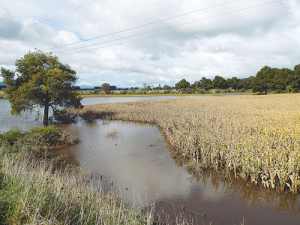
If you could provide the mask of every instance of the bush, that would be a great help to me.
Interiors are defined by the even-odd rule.
[[[53,115],[54,119],[59,123],[66,123],[64,124],[75,123],[76,121],[76,116],[75,116],[67,111],[66,109],[62,109],[62,110],[55,111]]]
[[[73,137],[60,128],[56,128],[51,126],[44,127],[38,127],[31,129],[28,131],[22,131],[18,129],[11,130],[3,134],[0,134],[0,149],[1,154],[10,153],[16,153],[24,151],[28,153],[28,152],[33,153],[34,156],[38,157],[47,156],[48,150],[55,146],[64,146],[73,144],[77,142],[77,139]]]
[[[0,145],[7,144],[11,146],[17,142],[18,141],[24,138],[25,134],[25,132],[24,132],[19,129],[13,129],[5,133],[1,134],[0,135]]]

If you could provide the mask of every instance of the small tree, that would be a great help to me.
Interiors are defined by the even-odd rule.
[[[111,84],[106,83],[102,84],[101,89],[102,87],[102,89],[106,94],[110,94],[111,88],[110,89],[110,85]]]
[[[50,53],[44,53],[40,51],[37,51],[32,53],[30,52],[20,59],[16,61],[15,66],[17,67],[15,72],[9,70],[1,67],[1,76],[4,78],[3,83],[8,85],[5,89],[7,97],[11,104],[11,113],[17,115],[26,110],[32,110],[37,106],[44,108],[44,113],[43,124],[48,126],[49,116],[49,108],[52,108],[53,112],[57,112],[60,107],[80,107],[81,105],[80,101],[81,99],[76,91],[72,91],[72,86],[77,81],[76,72],[71,69],[69,65],[65,65],[58,61],[58,58]]]
[[[168,85],[164,85],[163,88],[163,90],[170,90],[172,88]]]

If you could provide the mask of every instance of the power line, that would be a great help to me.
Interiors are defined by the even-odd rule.
[[[185,25],[203,20],[205,20],[226,15],[232,14],[240,11],[244,11],[249,9],[254,8],[265,5],[268,5],[277,2],[281,2],[279,1],[274,1],[272,2],[266,3],[241,9],[226,13],[202,19],[188,22],[156,30],[146,32],[134,35],[124,37],[99,43],[93,44],[86,46],[70,49],[57,52],[57,53],[75,50],[77,49],[86,48],[90,46],[93,46],[102,44],[115,41],[120,40],[131,37],[138,36],[163,30],[171,29],[172,28]],[[99,47],[85,50],[71,53],[63,54],[60,55],[62,56],[76,54],[78,53],[90,51],[98,49],[111,47],[134,42],[160,36],[163,36],[174,33],[177,33],[177,31],[172,31],[166,33],[154,35],[142,38],[118,43]],[[237,17],[221,21],[219,21],[202,25],[194,26],[189,28],[181,29],[184,30],[189,30],[197,27],[206,26],[214,24],[224,23],[233,20],[244,17],[267,12],[284,8],[291,6],[297,5],[299,3],[295,3],[295,4],[275,8],[268,10],[252,13]],[[12,60],[8,60],[7,61],[3,61],[3,62],[14,61]],[[147,25],[143,25],[141,26],[145,26]],[[164,19],[167,20],[169,19]],[[135,28],[130,28],[133,29]]]
[[[67,44],[54,47],[42,50],[43,51],[45,51],[53,49],[67,46],[84,42],[96,39],[103,37],[109,36],[120,33],[136,29],[159,23],[173,19],[181,17],[198,12],[203,11],[214,8],[231,3],[239,0],[232,0],[227,2],[218,4],[216,5],[189,12],[175,16],[174,16],[164,19],[149,23],[133,27],[110,33],[103,35],[91,38],[81,41],[79,41]],[[13,57],[9,57],[1,59],[0,60],[1,61],[5,59],[14,58],[18,56],[11,56]]]
[[[116,46],[134,42],[142,40],[149,39],[155,37],[164,36],[170,34],[177,33],[177,31],[171,31],[173,32],[169,32],[162,34],[154,35],[143,38],[137,39],[132,40],[118,43],[104,46],[99,47],[85,50],[72,53],[62,54],[60,55],[62,56],[75,54],[83,52],[86,52],[98,49],[106,48]],[[242,16],[236,17],[229,19],[215,22],[206,24],[204,25],[193,26],[193,27],[182,29],[183,30],[188,30],[193,29],[198,27],[207,26],[209,25],[223,23],[241,18],[242,18],[253,15],[269,12],[276,10],[277,10],[291,6],[297,5],[298,3],[294,4],[281,7],[273,8],[275,9],[266,10],[254,13],[247,14]]]
[[[192,21],[179,24],[163,28],[151,31],[141,33],[124,37],[119,38],[103,42],[92,44],[75,48],[68,49],[56,52],[56,54],[59,53],[70,51],[78,49],[86,48],[86,47],[98,45],[115,41],[120,40],[127,38],[139,36],[150,33],[166,30],[177,27],[182,26],[193,23],[210,19],[223,16],[232,14],[234,13],[243,11],[259,7],[272,4],[281,1],[279,0],[280,1],[275,1],[262,4],[249,7],[225,13],[218,15],[205,18]]]
[[[173,19],[185,16],[191,14],[206,10],[221,6],[227,4],[237,1],[239,0],[231,0],[231,1],[219,4],[205,8],[193,11],[176,16],[171,17],[161,20],[160,20],[142,25],[137,26],[125,29],[111,33],[95,37],[91,38],[81,41],[71,43],[63,45],[50,48],[48,50],[56,48],[58,48],[71,45],[88,41],[96,39],[103,37],[109,36],[120,33],[132,30],[143,27],[159,23]]]

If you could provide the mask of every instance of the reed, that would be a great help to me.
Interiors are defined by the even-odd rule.
[[[88,106],[81,110],[70,110],[77,115],[82,115],[87,111],[98,114],[102,112],[110,112],[108,119],[149,123],[157,125],[167,140],[176,151],[178,157],[189,159],[189,165],[204,169],[225,170],[244,180],[248,181],[254,184],[260,184],[267,188],[273,188],[280,191],[287,190],[298,194],[300,186],[300,143],[299,139],[300,131],[300,94],[283,94],[281,95],[253,96],[202,98],[184,98],[118,103],[106,103]]]

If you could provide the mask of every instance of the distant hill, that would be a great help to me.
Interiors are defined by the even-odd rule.
[[[0,86],[8,86],[5,84],[0,82]]]
[[[83,89],[94,89],[94,87],[93,86],[85,85],[81,85],[80,88]]]

